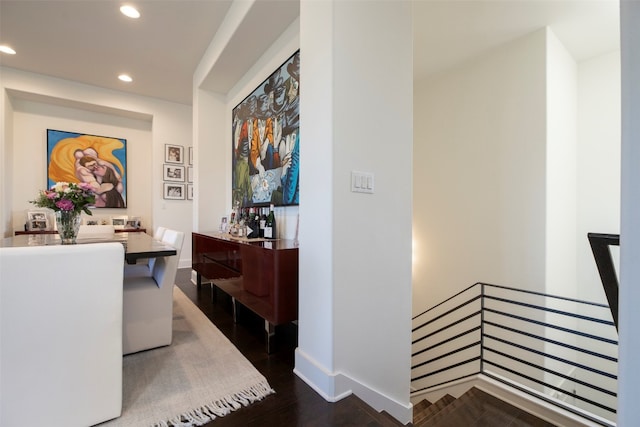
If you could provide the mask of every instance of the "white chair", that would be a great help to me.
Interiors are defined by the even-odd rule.
[[[0,248],[0,426],[71,426],[86,427],[120,416],[122,408],[122,265],[124,261],[124,250],[122,244],[114,242],[78,245]]]
[[[160,257],[156,259],[150,274],[143,274],[135,275],[131,273],[124,277],[123,328],[123,354],[128,354],[171,344],[172,339],[173,289],[185,233],[167,229],[163,235],[162,241],[167,244],[173,246],[178,253],[174,256]]]
[[[151,275],[152,270],[155,263],[155,258],[151,258],[149,259],[144,259],[138,260],[137,264],[125,264],[124,269],[124,277],[131,277],[136,276]],[[162,241],[164,234],[167,229],[166,227],[158,227],[155,232],[153,236],[154,239]]]
[[[78,233],[78,238],[112,238],[115,232],[115,229],[113,225],[80,225]]]
[[[153,237],[158,240],[162,240],[162,238],[167,228],[161,226],[156,229],[156,230]]]

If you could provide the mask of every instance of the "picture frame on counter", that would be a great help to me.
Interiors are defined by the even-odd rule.
[[[128,220],[128,216],[114,216],[112,217],[111,218],[111,225],[113,225],[114,229],[124,229],[126,225]]]
[[[27,211],[27,231],[45,231],[50,229],[48,216],[46,211],[32,211]]]
[[[138,217],[131,217],[126,221],[125,228],[130,229],[135,229],[140,228],[141,224],[140,218]]]

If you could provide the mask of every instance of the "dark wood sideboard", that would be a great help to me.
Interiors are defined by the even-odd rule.
[[[227,234],[216,232],[192,233],[192,267],[197,276],[197,286],[201,287],[203,277],[207,278],[213,285],[232,297],[235,312],[236,302],[241,304],[265,320],[265,328],[267,336],[267,353],[272,351],[275,327],[298,319],[298,248],[294,241],[282,239],[257,241],[244,238],[235,238]]]

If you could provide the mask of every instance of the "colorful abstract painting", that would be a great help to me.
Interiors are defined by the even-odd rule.
[[[47,129],[47,189],[57,182],[84,182],[90,184],[96,194],[96,208],[126,208],[127,203],[126,143],[125,139],[92,135]]]
[[[232,193],[234,206],[246,207],[251,206],[264,206],[272,203],[278,206],[299,205],[299,133],[300,52],[297,51],[239,104],[233,109],[232,116]]]

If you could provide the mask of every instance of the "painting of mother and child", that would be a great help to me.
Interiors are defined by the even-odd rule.
[[[127,204],[126,181],[126,140],[122,139],[54,130],[48,129],[47,134],[47,189],[57,182],[87,183],[91,186],[96,196],[95,208],[126,208]]]

